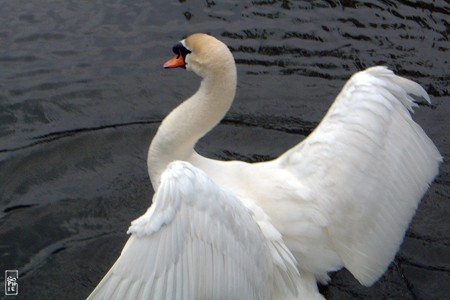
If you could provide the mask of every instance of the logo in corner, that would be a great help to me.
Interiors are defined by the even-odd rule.
[[[5,295],[18,295],[18,270],[5,270]]]

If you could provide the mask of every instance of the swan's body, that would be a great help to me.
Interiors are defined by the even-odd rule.
[[[184,66],[203,77],[199,90],[166,117],[151,144],[148,159],[149,174],[156,192],[150,209],[130,226],[131,236],[120,257],[93,293],[91,298],[144,299],[321,299],[315,281],[327,282],[327,273],[345,267],[364,285],[370,285],[382,275],[394,257],[403,239],[404,234],[421,198],[436,175],[441,157],[433,143],[411,118],[409,111],[415,104],[409,94],[420,96],[429,101],[428,95],[418,84],[395,75],[384,67],[375,67],[356,74],[349,80],[320,124],[308,138],[273,161],[253,164],[238,161],[224,162],[206,158],[194,152],[195,143],[220,121],[232,103],[236,87],[236,70],[232,55],[224,44],[209,35],[195,34],[173,47],[179,57],[166,63],[166,67]]]

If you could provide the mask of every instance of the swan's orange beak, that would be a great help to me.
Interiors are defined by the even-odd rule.
[[[163,67],[166,68],[172,68],[181,67],[185,67],[185,62],[180,50],[180,53],[175,57],[171,59],[164,63]]]

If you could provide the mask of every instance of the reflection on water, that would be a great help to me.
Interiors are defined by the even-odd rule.
[[[315,127],[348,77],[356,71],[377,64],[387,65],[396,72],[421,83],[432,96],[433,106],[420,108],[415,116],[446,158],[449,152],[448,131],[450,107],[448,64],[448,20],[450,5],[444,1],[245,1],[100,1],[18,1],[3,2],[0,12],[0,244],[2,269],[19,269],[20,296],[30,299],[81,299],[89,293],[117,257],[126,239],[125,232],[130,221],[145,211],[153,193],[147,177],[145,158],[149,142],[163,116],[196,89],[199,79],[180,70],[171,72],[160,67],[170,55],[173,43],[193,32],[208,32],[220,38],[231,48],[238,65],[239,84],[236,101],[224,122],[199,145],[199,151],[213,157],[258,161],[275,157],[299,141]],[[351,298],[444,298],[450,276],[448,238],[449,203],[449,165],[444,164],[439,176],[421,205],[395,263],[383,278],[371,288],[360,287],[345,270],[335,274],[330,285],[322,289],[328,299]]]

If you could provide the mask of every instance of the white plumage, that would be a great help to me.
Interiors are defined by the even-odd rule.
[[[166,63],[165,67],[183,66],[204,78],[197,93],[177,107],[163,122],[149,149],[149,174],[156,191],[152,205],[144,215],[133,222],[129,230],[131,236],[117,261],[88,299],[321,299],[315,280],[325,283],[329,280],[327,273],[345,267],[364,285],[371,285],[384,273],[403,240],[404,234],[420,200],[437,173],[441,157],[433,143],[412,119],[410,113],[416,104],[410,94],[429,100],[428,94],[416,83],[395,75],[385,67],[373,67],[356,74],[349,80],[320,124],[308,138],[273,161],[251,164],[238,161],[224,162],[206,158],[193,151],[196,142],[220,121],[232,103],[236,86],[236,71],[232,55],[224,44],[209,35],[195,34],[173,47],[178,57]]]
[[[185,162],[176,161],[170,164],[162,176],[160,186],[153,199],[153,204],[145,214],[133,222],[128,232],[132,234],[124,248],[120,257],[91,296],[96,299],[218,299],[225,295],[230,299],[238,299],[245,294],[247,299],[269,299],[275,288],[297,295],[294,280],[299,280],[299,275],[294,258],[284,244],[278,231],[264,219],[260,220],[231,193],[219,187],[200,170]],[[265,227],[265,236],[259,227]]]
[[[332,247],[341,259],[343,264],[362,284],[370,285],[382,275],[394,257],[403,239],[404,234],[421,198],[436,175],[441,158],[435,146],[422,130],[411,118],[409,111],[416,105],[408,93],[422,97],[429,101],[429,97],[421,87],[413,82],[395,75],[385,67],[374,67],[353,76],[345,86],[321,123],[308,138],[273,162],[279,167],[291,171],[297,181],[302,183],[311,195],[312,203],[323,215],[326,224],[315,222],[319,227],[325,225]],[[296,239],[307,245],[307,240]],[[304,260],[309,258],[300,254]]]

